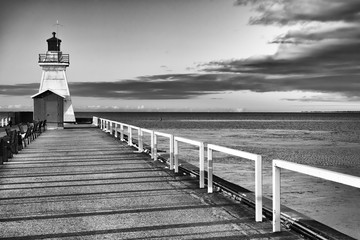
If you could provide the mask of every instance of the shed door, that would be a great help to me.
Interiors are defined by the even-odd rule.
[[[46,102],[46,118],[47,122],[58,122],[58,114],[59,116],[58,107],[58,102],[55,100],[51,100]]]

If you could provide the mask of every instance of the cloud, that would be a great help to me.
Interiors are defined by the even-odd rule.
[[[128,99],[183,99],[194,98],[201,95],[236,89],[246,89],[235,82],[231,74],[220,74],[207,73],[203,74],[170,74],[143,76],[130,80],[122,80],[114,82],[75,82],[69,83],[70,92],[72,96],[84,97]],[[32,95],[37,92],[38,84],[35,83],[31,84],[1,85],[0,95]]]
[[[360,41],[360,1],[356,0],[339,1],[335,0],[304,0],[300,1],[294,0],[275,0],[271,1],[267,0],[238,0],[235,5],[249,5],[253,6],[254,10],[260,14],[259,16],[250,18],[250,23],[253,24],[267,25],[271,24],[276,25],[288,25],[292,26],[288,32],[277,37],[269,43],[279,44],[279,48],[277,53],[273,57],[277,59],[284,59],[288,60],[296,58],[307,61],[301,63],[300,67],[314,61],[309,61],[310,57],[316,60],[321,58],[328,61],[340,57],[336,62],[352,60],[358,53],[357,47]]]
[[[71,93],[76,96],[89,97],[114,98],[129,99],[184,99],[195,98],[202,95],[232,90],[247,90],[247,87],[237,80],[238,74],[196,73],[198,74],[169,74],[145,76],[139,77],[133,80],[125,80],[113,82],[76,83],[71,83]],[[249,76],[243,76],[247,79],[253,77]]]
[[[7,85],[0,85],[0,95],[19,96],[29,95],[29,96],[34,94],[38,92],[39,88],[39,83],[28,83],[30,84],[25,84]]]
[[[214,61],[203,65],[203,70],[209,73],[250,75],[254,78],[249,82],[239,77],[238,79],[252,91],[260,92],[273,91],[290,91],[297,90],[339,94],[352,101],[360,96],[360,69],[359,65],[360,59],[360,2],[353,0],[346,1],[324,0],[306,0],[302,1],[290,0],[237,0],[235,6],[251,5],[258,15],[249,19],[249,24],[274,25],[290,25],[289,32],[275,38],[271,43],[279,44],[278,50],[274,55],[222,61]]]
[[[349,98],[342,96],[336,96],[331,95],[327,96],[313,96],[309,97],[305,96],[301,98],[287,98],[281,99],[287,101],[306,102],[338,102],[336,103],[343,102],[356,102],[360,101],[360,97],[358,96],[350,98]]]
[[[277,24],[281,25],[294,24],[300,22],[318,21],[321,22],[346,21],[354,22],[360,20],[360,2],[357,0],[348,0],[344,1],[332,0],[275,0],[271,1],[267,0],[237,0],[234,4],[239,6],[250,5],[252,6],[254,11],[258,13],[258,16],[250,17],[250,24],[264,24],[262,25]]]
[[[341,75],[333,76],[312,74],[314,75],[290,74],[283,73],[276,75],[277,74],[251,73],[241,73],[228,71],[227,73],[184,74],[174,74],[156,75],[139,77],[138,79],[112,82],[79,82],[70,84],[70,91],[72,96],[123,99],[156,99],[160,100],[169,99],[184,99],[195,98],[202,95],[220,93],[230,91],[239,91],[243,90],[256,92],[307,91],[330,93],[339,93],[350,98],[360,97],[360,90],[359,75]],[[37,84],[28,84],[29,87],[27,93],[24,89],[24,84],[7,86],[1,85],[6,89],[11,88],[11,91],[5,91],[6,95],[19,95],[17,91],[17,85],[24,95],[32,95],[34,92],[31,86]],[[234,68],[241,68],[237,64]]]

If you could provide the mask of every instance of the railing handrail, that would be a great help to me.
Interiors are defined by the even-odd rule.
[[[255,219],[258,223],[262,221],[262,184],[263,186],[262,179],[262,159],[261,155],[259,155],[247,152],[229,148],[217,145],[211,144],[207,144],[208,164],[208,193],[212,193],[213,191],[213,151],[216,151],[224,153],[243,158],[250,160],[255,161]]]
[[[278,167],[289,170],[320,178],[331,181],[358,188],[360,188],[360,177],[328,170],[302,164],[295,163],[287,161],[276,159],[277,160],[273,160],[273,163]]]
[[[281,198],[280,183],[281,178],[280,169],[285,169],[296,172],[315,177],[335,182],[354,187],[360,188],[360,177],[350,175],[336,172],[311,166],[276,159],[272,161],[273,180],[272,178],[273,192],[273,232],[277,232],[281,231],[280,220],[281,209],[280,198]]]
[[[186,143],[200,147],[200,146],[202,142],[200,141],[190,139],[182,137],[175,136],[174,139],[177,141],[181,142]]]
[[[157,131],[155,131],[154,134],[158,136],[161,136],[169,138],[171,137],[171,134],[161,132]]]
[[[128,125],[127,124],[128,128],[136,130],[139,130],[141,128],[133,125]],[[125,123],[124,125],[126,125]]]
[[[145,128],[141,128],[141,131],[146,132],[151,134],[153,131],[154,130],[150,130]]]
[[[220,152],[226,153],[235,156],[245,158],[251,160],[256,161],[260,155],[255,154],[239,150],[233,149],[226,147],[221,146],[212,144],[208,144],[207,146],[213,150]]]

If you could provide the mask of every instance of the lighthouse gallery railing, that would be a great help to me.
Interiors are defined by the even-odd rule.
[[[65,63],[69,64],[69,54],[63,54],[60,52],[56,53],[53,53],[39,54],[39,63]]]

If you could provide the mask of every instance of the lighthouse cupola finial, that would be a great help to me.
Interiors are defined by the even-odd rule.
[[[60,51],[60,48],[61,40],[55,37],[56,33],[57,32],[52,32],[53,36],[52,38],[48,39],[47,38],[48,47],[48,51]]]

